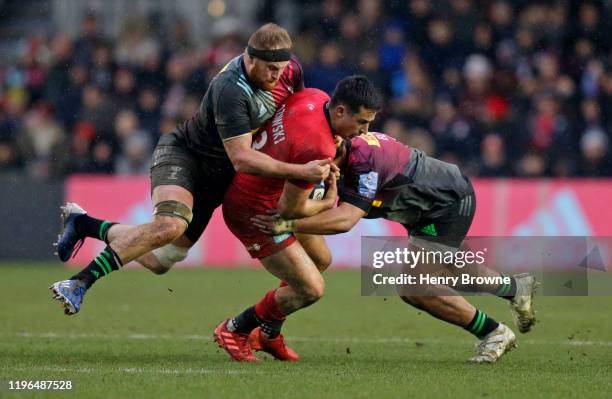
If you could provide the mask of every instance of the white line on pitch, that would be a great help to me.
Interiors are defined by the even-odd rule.
[[[157,368],[134,368],[136,367],[122,368],[120,367],[110,371],[115,371],[130,374],[164,374],[169,375],[192,374],[198,374],[202,375],[207,374],[223,374],[232,375],[255,374],[263,374],[263,371],[253,370],[229,370],[207,369],[195,369],[191,368],[183,369]],[[0,369],[4,371],[21,372],[50,372],[73,373],[98,373],[102,369],[90,368],[73,368],[46,366],[35,366],[31,367],[4,367]],[[103,370],[106,372],[109,370],[105,369]]]
[[[71,333],[61,334],[63,333],[47,332],[40,333],[22,332],[11,336],[30,338],[71,339],[103,339],[156,340],[193,340],[212,341],[212,336],[204,335],[195,335],[150,334],[142,333],[115,334]],[[424,343],[437,344],[442,343],[446,344],[453,343],[469,343],[473,340],[461,339],[444,340],[425,338],[425,339],[401,337],[367,338],[345,337],[309,337],[289,336],[285,338],[289,341],[299,342],[340,343],[386,344],[405,343]],[[594,346],[612,346],[612,341],[571,340],[565,341],[544,341],[528,339],[522,339],[519,343],[534,345],[543,345]],[[0,336],[7,336],[7,334],[0,334]]]

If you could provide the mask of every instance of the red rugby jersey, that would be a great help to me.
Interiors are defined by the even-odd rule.
[[[333,158],[335,154],[335,148],[331,128],[326,117],[325,106],[329,100],[329,96],[321,90],[308,88],[290,96],[279,108],[272,118],[266,123],[261,131],[253,137],[253,148],[283,162],[301,164],[314,160],[329,158]],[[237,173],[232,184],[249,196],[268,200],[280,198],[282,193],[285,180],[251,175],[244,173]],[[303,181],[291,181],[295,184],[306,189],[315,186]]]

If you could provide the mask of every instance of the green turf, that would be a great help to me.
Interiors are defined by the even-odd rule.
[[[331,272],[327,274],[327,294],[319,303],[290,317],[284,329],[288,342],[301,354],[302,360],[296,364],[281,363],[267,358],[260,364],[235,364],[208,338],[219,322],[252,304],[276,283],[264,272],[253,270],[174,270],[161,277],[139,270],[128,270],[114,273],[98,283],[87,296],[82,313],[67,318],[50,298],[47,286],[52,282],[70,275],[70,271],[51,265],[32,266],[0,265],[2,300],[0,318],[0,397],[7,397],[150,398],[209,397],[218,398],[472,398],[498,398],[609,397],[612,390],[612,297],[582,298],[538,297],[539,323],[531,333],[519,337],[519,347],[495,365],[469,365],[464,361],[472,354],[474,339],[462,330],[449,326],[411,308],[394,298],[360,297],[359,274],[355,272]],[[76,387],[70,392],[7,392],[8,379],[31,380],[72,380]],[[472,298],[475,304],[498,320],[511,320],[506,304],[498,298]]]

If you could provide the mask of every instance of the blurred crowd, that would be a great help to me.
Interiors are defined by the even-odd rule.
[[[612,63],[611,10],[602,3],[585,1],[367,0],[300,1],[261,1],[261,22],[273,21],[283,25],[280,3],[294,5],[294,49],[304,66],[306,86],[332,92],[336,82],[348,74],[361,73],[375,81],[387,102],[372,129],[385,132],[436,157],[460,165],[469,176],[612,176],[611,140],[612,132]],[[129,18],[118,38],[103,37],[96,15],[84,16],[79,36],[71,38],[63,34],[35,35],[24,41],[18,61],[0,66],[0,173],[7,171],[45,177],[79,173],[147,174],[151,152],[160,135],[172,131],[176,125],[195,114],[209,81],[228,60],[243,51],[248,34],[238,24],[218,31],[208,46],[193,42],[183,21],[160,28],[145,17]]]

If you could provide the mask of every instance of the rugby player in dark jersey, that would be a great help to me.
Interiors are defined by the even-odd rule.
[[[456,250],[460,247],[471,225],[476,205],[474,190],[468,178],[462,175],[458,167],[427,156],[423,152],[405,145],[386,135],[379,133],[366,133],[341,144],[336,161],[343,174],[343,181],[339,186],[339,203],[337,207],[307,218],[292,220],[283,220],[277,216],[259,215],[253,219],[255,225],[272,234],[291,232],[307,234],[336,234],[349,231],[361,218],[382,218],[401,223],[410,233],[410,243],[413,248]],[[443,286],[435,288],[435,294],[412,293],[408,290],[400,293],[404,301],[440,319],[464,328],[479,338],[478,354],[470,360],[474,362],[494,362],[515,345],[515,336],[507,326],[494,320],[473,306],[449,287]],[[535,321],[532,298],[536,283],[532,274],[521,274],[510,278],[510,284],[482,287],[478,290],[492,293],[509,300],[514,318],[520,331],[528,332]],[[486,268],[478,272],[500,277],[499,272]]]
[[[329,174],[331,160],[317,160],[301,165],[281,162],[251,148],[252,134],[270,118],[287,97],[303,88],[302,68],[291,52],[292,42],[286,30],[274,24],[266,24],[257,30],[250,38],[245,52],[228,63],[212,81],[207,90],[197,113],[171,133],[161,137],[153,155],[151,170],[152,201],[154,206],[152,223],[134,226],[114,223],[90,217],[78,204],[70,203],[63,207],[64,230],[57,244],[57,253],[62,261],[67,261],[87,236],[106,241],[107,247],[87,267],[68,280],[57,282],[50,287],[56,299],[63,305],[66,314],[74,314],[79,311],[85,292],[100,278],[134,260],[156,273],[161,274],[186,257],[189,249],[198,239],[207,225],[215,209],[221,204],[224,194],[236,171],[272,177],[319,182]]]

